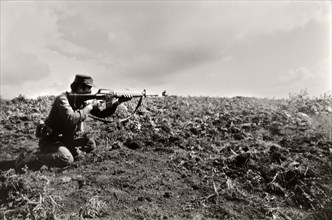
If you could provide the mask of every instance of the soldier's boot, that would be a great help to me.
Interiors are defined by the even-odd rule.
[[[18,156],[15,161],[15,168],[16,172],[20,172],[20,173],[24,172],[24,168],[26,167],[33,170],[39,169],[42,165],[39,160],[37,155],[31,152],[23,151],[18,155]]]

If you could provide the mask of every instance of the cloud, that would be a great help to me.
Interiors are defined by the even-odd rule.
[[[250,6],[245,5],[240,12],[243,16],[238,17],[242,24],[238,31],[237,38],[242,39],[249,35],[256,35],[261,33],[266,34],[272,34],[278,32],[289,32],[295,29],[304,27],[311,22],[323,23],[330,24],[331,6],[328,2],[317,1],[297,2],[278,2],[269,1],[265,2],[250,2]]]
[[[61,90],[61,85],[70,81],[76,73],[92,73],[100,83],[115,84],[152,86],[168,84],[183,85],[187,83],[188,87],[181,87],[184,93],[191,87],[190,82],[191,75],[198,74],[195,79],[202,90],[218,80],[229,83],[215,84],[214,95],[223,87],[232,90],[238,89],[232,83],[240,87],[245,87],[248,81],[252,82],[251,88],[254,90],[262,84],[261,75],[269,69],[277,71],[286,69],[290,70],[281,80],[284,85],[293,85],[296,81],[307,82],[317,70],[312,66],[306,66],[307,60],[316,60],[319,52],[308,55],[299,54],[300,49],[294,47],[288,51],[286,45],[283,50],[272,46],[280,42],[289,41],[294,30],[301,29],[306,30],[311,24],[329,24],[330,6],[328,2],[274,2],[184,1],[177,2],[169,1],[141,1],[137,2],[129,1],[51,1],[42,2],[6,1],[1,3],[1,23],[2,27],[1,38],[1,62],[6,64],[1,66],[2,84],[11,84],[26,80],[43,82],[42,86],[51,88],[51,82],[57,83],[57,89]],[[305,61],[291,65],[289,63],[295,60],[284,61],[279,57],[298,57]],[[263,45],[261,41],[263,35],[268,39]],[[263,68],[261,64],[265,57],[267,62]],[[207,74],[203,82],[201,76],[209,72],[214,74]],[[276,41],[268,41],[273,37]],[[245,47],[246,43],[253,47]],[[265,81],[270,81],[270,75]],[[280,32],[284,37],[280,39]],[[284,52],[290,56],[283,56]],[[304,45],[299,43],[298,48]],[[303,35],[308,35],[304,30]],[[327,45],[323,41],[322,46]],[[272,48],[274,52],[268,50]]]
[[[2,9],[1,12],[1,71],[2,85],[11,85],[15,86],[24,84],[28,81],[39,81],[49,76],[51,73],[50,67],[44,57],[46,44],[53,39],[55,31],[54,26],[50,25],[54,19],[51,14],[48,13],[49,11],[37,4],[28,4],[25,2],[1,2]]]
[[[316,63],[314,67],[314,71],[317,73],[313,80],[312,85],[316,94],[321,94],[327,92],[332,92],[332,84],[331,65],[331,59],[327,58],[327,59],[320,60],[320,61]]]
[[[52,10],[57,18],[57,29],[63,42],[52,48],[64,52],[64,55],[73,56],[79,59],[95,59],[106,64],[116,60],[120,62],[134,62],[141,56],[164,56],[157,53],[167,51],[173,54],[182,50],[178,48],[198,47],[211,48],[211,50],[229,48],[235,43],[235,38],[245,40],[244,36],[255,34],[268,34],[280,31],[288,32],[296,28],[303,27],[312,21],[319,22],[326,22],[330,11],[328,3],[324,2],[240,2],[126,2],[70,2],[60,4]],[[74,49],[71,54],[63,45],[64,41],[82,50]]]
[[[99,53],[103,53],[108,50],[107,44],[108,36],[107,29],[100,28],[92,23],[88,22],[84,19],[84,14],[80,14],[76,15],[58,16],[57,23],[58,30],[61,35],[61,39],[66,42],[73,44],[80,48],[84,48],[83,52],[92,53],[90,54]]]
[[[188,71],[201,65],[223,58],[222,54],[218,50],[209,47],[199,46],[193,46],[191,47],[184,47],[172,48],[161,50],[148,54],[143,54],[132,61],[130,66],[123,71],[124,77],[132,77],[132,81],[136,81],[141,78],[146,81],[153,82],[158,84],[167,83],[176,80],[178,74],[181,74],[181,72]]]
[[[21,53],[15,55],[15,61],[13,60],[6,62],[7,58],[5,56],[4,61],[1,65],[2,73],[2,83],[5,84],[16,85],[20,85],[28,81],[37,81],[47,77],[50,75],[50,69],[48,65],[42,63],[38,60],[37,56],[32,54],[26,53]]]
[[[288,70],[285,75],[281,76],[279,81],[281,82],[279,83],[288,84],[301,83],[304,81],[306,81],[314,77],[315,75],[307,69],[303,67],[299,67],[295,69]]]
[[[284,75],[281,75],[275,85],[277,90],[280,91],[274,92],[281,94],[286,95],[291,92],[294,93],[300,92],[302,90],[306,89],[310,95],[314,96],[318,96],[330,91],[331,93],[331,61],[328,59],[323,59],[318,61],[310,68],[299,67],[297,68],[288,70]]]
[[[56,16],[52,12],[48,4],[47,3],[29,2],[6,1],[1,3],[2,8],[1,13],[1,36],[4,48],[9,55],[11,51],[18,52],[24,51],[25,52],[38,53],[46,47],[49,44],[55,41],[59,38],[59,34],[57,30],[56,21]]]

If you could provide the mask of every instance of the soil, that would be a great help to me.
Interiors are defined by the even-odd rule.
[[[1,100],[0,122],[0,217],[4,219],[82,219],[86,218],[105,219],[282,219],[332,219],[332,152],[330,112],[331,98],[313,99],[296,98],[285,100],[273,100],[243,97],[225,98],[197,97],[170,97],[146,99],[135,115],[130,115],[136,104],[134,100],[119,107],[110,124],[91,119],[87,121],[86,133],[96,140],[98,147],[97,151],[77,157],[74,164],[64,169],[45,167],[37,171],[28,170],[24,173],[17,173],[13,170],[15,157],[23,150],[37,151],[38,141],[34,134],[38,121],[46,117],[55,97],[41,97],[32,100],[21,96],[11,100]],[[120,123],[119,119],[131,116],[129,120]]]

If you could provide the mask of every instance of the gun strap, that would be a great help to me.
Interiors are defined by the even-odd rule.
[[[142,102],[143,98],[143,96],[141,96],[135,109],[131,114],[129,117],[122,119],[121,119],[117,121],[120,122],[121,123],[126,121],[130,119],[136,112],[140,106]],[[114,120],[108,120],[97,117],[90,114],[88,116],[96,120],[106,123],[110,123],[117,122]]]

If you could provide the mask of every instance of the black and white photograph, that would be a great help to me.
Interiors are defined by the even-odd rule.
[[[135,1],[97,0],[0,0],[0,219],[50,219],[179,220],[184,219],[205,220],[332,220],[332,153],[331,0],[279,1],[275,0],[139,0]]]

